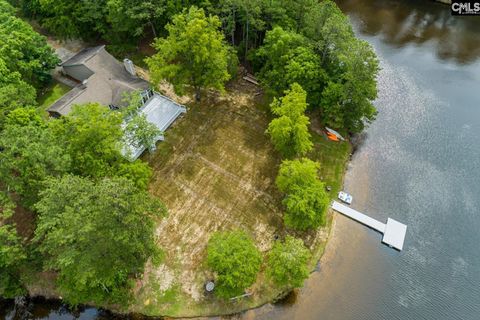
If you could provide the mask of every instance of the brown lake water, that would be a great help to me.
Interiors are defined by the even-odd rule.
[[[404,251],[398,252],[381,244],[381,235],[342,216],[337,216],[331,240],[316,272],[307,280],[304,287],[282,304],[270,305],[236,316],[243,319],[450,319],[480,320],[480,139],[480,17],[452,17],[448,6],[424,0],[337,0],[338,5],[350,16],[358,35],[373,45],[380,59],[382,70],[379,76],[379,96],[375,103],[379,111],[377,119],[367,130],[365,141],[355,154],[349,166],[345,180],[345,189],[354,196],[353,207],[385,222],[388,216],[408,225]],[[38,302],[30,305],[30,315],[15,313],[13,304],[0,305],[0,319],[113,319],[112,315],[89,308],[73,314],[57,303]]]

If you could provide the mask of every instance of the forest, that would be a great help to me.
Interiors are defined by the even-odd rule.
[[[216,295],[218,299],[228,299],[242,294],[255,282],[260,271],[265,269],[266,278],[281,291],[301,286],[308,275],[308,264],[312,256],[301,235],[325,226],[330,196],[318,172],[323,164],[314,159],[315,143],[310,128],[312,120],[348,135],[359,133],[376,117],[376,111],[372,103],[377,94],[376,79],[379,68],[375,53],[368,43],[356,37],[348,19],[331,0],[292,0],[178,0],[0,0],[0,275],[0,295],[9,298],[27,293],[27,283],[40,272],[54,275],[56,292],[69,304],[119,305],[126,310],[132,300],[133,290],[147,263],[159,264],[166,255],[156,240],[156,227],[168,214],[167,206],[148,189],[156,169],[143,160],[127,161],[120,152],[126,136],[134,136],[138,143],[152,149],[151,140],[159,133],[143,118],[135,115],[135,97],[130,97],[130,108],[114,113],[105,106],[93,103],[75,106],[71,113],[58,119],[50,118],[37,106],[40,93],[52,82],[51,71],[61,62],[45,39],[28,24],[33,21],[59,39],[82,39],[88,43],[107,44],[107,48],[118,56],[137,50],[142,42],[149,41],[156,53],[144,58],[153,86],[168,80],[178,95],[194,95],[192,107],[208,98],[212,91],[224,94],[238,75],[239,66],[256,76],[268,101],[270,122],[264,129],[281,162],[274,184],[278,193],[282,195],[283,223],[290,232],[267,252],[260,251],[246,230],[222,230],[213,234],[207,244],[205,264],[216,276]],[[123,126],[122,122],[136,116],[132,126]]]

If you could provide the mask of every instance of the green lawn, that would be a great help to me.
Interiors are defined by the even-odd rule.
[[[282,197],[274,183],[281,160],[280,156],[274,149],[265,131],[271,118],[262,98],[255,99],[256,87],[245,85],[233,85],[222,98],[214,99],[205,98],[201,104],[190,104],[188,112],[167,131],[166,140],[158,145],[155,154],[147,154],[142,158],[149,162],[154,172],[149,191],[163,200],[169,209],[169,216],[161,222],[157,231],[159,244],[166,254],[165,261],[161,266],[147,266],[142,283],[135,292],[136,300],[129,310],[153,316],[163,315],[181,317],[202,316],[232,313],[258,306],[275,299],[282,293],[282,289],[274,286],[266,279],[263,271],[259,273],[256,283],[250,288],[253,296],[233,302],[220,300],[204,294],[203,286],[205,281],[214,277],[205,264],[206,244],[214,231],[242,229],[252,235],[261,251],[266,254],[273,244],[275,234],[284,235],[288,233],[283,224],[281,201]],[[331,186],[331,198],[341,189],[345,165],[350,152],[350,144],[346,142],[333,142],[311,129],[314,147],[308,157],[321,163],[320,176],[327,186]],[[313,252],[312,269],[324,251],[333,217],[329,211],[326,226],[316,231],[294,234],[303,239]]]
[[[72,89],[68,86],[63,84],[56,81],[54,81],[51,85],[46,88],[45,88],[43,93],[39,95],[38,99],[37,99],[39,107],[40,110],[44,111],[49,107],[57,100],[65,94]]]

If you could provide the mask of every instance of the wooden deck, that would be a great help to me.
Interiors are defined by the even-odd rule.
[[[406,233],[407,226],[389,217],[386,224],[382,223],[377,220],[336,201],[333,201],[332,208],[336,211],[377,231],[383,234],[382,242],[400,251],[402,250]]]

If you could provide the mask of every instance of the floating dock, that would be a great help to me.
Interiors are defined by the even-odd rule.
[[[402,250],[406,233],[407,226],[393,219],[389,218],[387,219],[387,223],[385,224],[364,214],[334,200],[331,207],[336,211],[375,230],[383,234],[382,242],[400,251]]]

